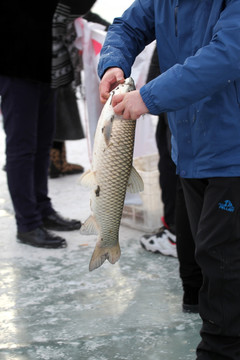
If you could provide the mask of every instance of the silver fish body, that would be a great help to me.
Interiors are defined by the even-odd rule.
[[[120,258],[121,252],[119,244],[119,230],[126,191],[133,192],[138,192],[143,190],[143,182],[140,176],[132,166],[136,120],[125,120],[115,114],[112,107],[111,102],[113,94],[125,93],[134,90],[134,83],[132,78],[127,78],[124,84],[120,84],[112,91],[108,100],[104,106],[98,122],[94,140],[92,169],[81,176],[81,184],[92,188],[90,199],[90,206],[92,214],[84,223],[81,228],[81,234],[98,234],[98,239],[89,266],[90,271],[100,266],[106,259],[113,264]]]

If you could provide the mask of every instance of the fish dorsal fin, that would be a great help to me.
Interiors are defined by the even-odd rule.
[[[127,187],[127,191],[131,193],[135,193],[140,192],[144,190],[144,185],[143,181],[141,177],[135,168],[132,166],[129,178]]]
[[[114,115],[112,115],[109,117],[110,118],[106,120],[102,129],[102,131],[104,138],[106,144],[109,145],[110,140],[112,131],[112,127],[114,118]]]
[[[94,217],[95,216],[90,215],[81,227],[80,229],[80,233],[84,235],[98,235],[99,231],[99,229],[96,221]]]
[[[95,173],[93,171],[89,170],[87,170],[80,178],[80,184],[83,186],[92,188],[97,185],[96,180]]]

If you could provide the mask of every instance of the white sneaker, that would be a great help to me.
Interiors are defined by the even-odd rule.
[[[176,235],[175,235],[169,230],[165,227],[163,226],[158,233],[149,235],[143,235],[140,239],[140,243],[143,248],[148,251],[150,251],[156,253],[160,253],[164,255],[169,256],[177,257],[176,244]]]

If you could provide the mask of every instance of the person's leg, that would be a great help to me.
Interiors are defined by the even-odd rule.
[[[159,184],[160,184],[163,207],[164,220],[167,226],[174,231],[175,229],[175,212],[176,194],[177,178],[176,171],[176,167],[171,157],[171,135],[167,119],[166,114],[160,114],[159,119],[156,131],[156,141],[159,153],[159,161],[158,165],[159,173]]]
[[[39,89],[37,83],[33,83],[13,78],[1,77],[1,91],[2,101],[1,106],[4,119],[4,127],[6,134],[6,166],[8,185],[16,216],[17,226],[20,232],[30,231],[41,225],[41,215],[37,205],[34,181],[35,181],[35,157],[37,149],[37,132],[39,104]]]
[[[83,173],[84,169],[80,164],[71,163],[67,161],[66,147],[65,140],[81,140],[84,136],[84,132],[82,127],[81,122],[75,90],[73,88],[71,84],[67,85],[61,86],[57,89],[56,114],[56,129],[54,137],[54,140],[50,154],[50,161],[49,174],[50,178],[57,178],[64,175],[71,175]]]
[[[4,118],[4,127],[6,134],[6,155],[7,162],[6,167],[9,191],[11,196],[15,212],[17,227],[17,238],[22,242],[33,246],[44,247],[66,247],[66,241],[62,238],[49,233],[46,229],[67,231],[72,230],[79,229],[81,225],[81,221],[65,219],[58,215],[52,208],[50,200],[47,195],[47,172],[49,161],[49,150],[54,130],[54,118],[48,119],[49,123],[42,131],[42,135],[39,137],[39,130],[42,126],[39,122],[40,105],[42,93],[41,84],[14,78],[4,77],[0,76],[0,92],[2,101],[1,106]],[[47,108],[54,108],[54,104],[48,104]],[[43,123],[46,112],[43,111],[42,118]],[[45,216],[49,214],[48,218],[42,218],[42,214]],[[52,100],[51,96],[48,100]]]
[[[48,196],[48,172],[50,160],[50,150],[53,142],[53,138],[55,130],[56,95],[54,91],[47,85],[41,83],[40,87],[39,114],[37,138],[37,145],[35,161],[35,189],[36,199],[44,227],[51,230],[66,231],[78,230],[81,226],[81,222],[77,220],[65,218],[63,217],[53,209],[50,199]]]
[[[50,178],[57,178],[64,175],[70,175],[81,174],[84,170],[83,166],[74,163],[70,163],[67,161],[66,146],[64,141],[56,140],[54,140],[51,151],[50,152],[50,161],[49,174]]]
[[[48,85],[44,84],[39,85],[40,90],[39,105],[39,112],[37,128],[37,140],[35,160],[35,191],[37,204],[42,217],[46,216],[54,212],[50,199],[48,196],[48,172],[50,159],[50,150],[52,145],[55,128],[56,97],[55,93]]]
[[[57,178],[61,176],[62,174],[62,162],[61,155],[63,147],[64,142],[62,141],[58,141],[54,140],[50,152],[50,157],[49,176],[51,178]]]
[[[182,283],[183,289],[183,311],[188,312],[198,312],[198,296],[199,290],[202,284],[202,275],[201,270],[195,259],[195,245],[191,230],[186,207],[185,200],[181,183],[178,177],[177,189],[176,204],[176,218],[175,222],[176,226],[176,237],[177,251],[179,263],[179,272]]]
[[[84,170],[83,166],[78,164],[72,163],[70,163],[67,161],[66,146],[64,141],[63,144],[61,154],[61,159],[62,165],[61,174],[64,175],[68,175],[81,174]]]
[[[214,178],[206,180],[199,180],[183,179],[182,183],[187,207],[192,231],[195,239],[196,249],[196,260],[202,270],[203,278],[203,284],[199,293],[199,310],[203,323],[201,331],[202,340],[198,346],[197,351],[197,360],[239,360],[240,356],[240,248],[240,178]]]

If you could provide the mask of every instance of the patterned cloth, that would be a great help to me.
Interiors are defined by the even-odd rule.
[[[52,57],[52,87],[55,88],[68,84],[74,81],[74,85],[78,86],[80,83],[81,60],[77,48],[73,45],[76,38],[76,34],[74,24],[74,20],[81,15],[79,14],[73,14],[70,6],[60,1],[56,9],[53,19],[52,36],[53,36]]]

